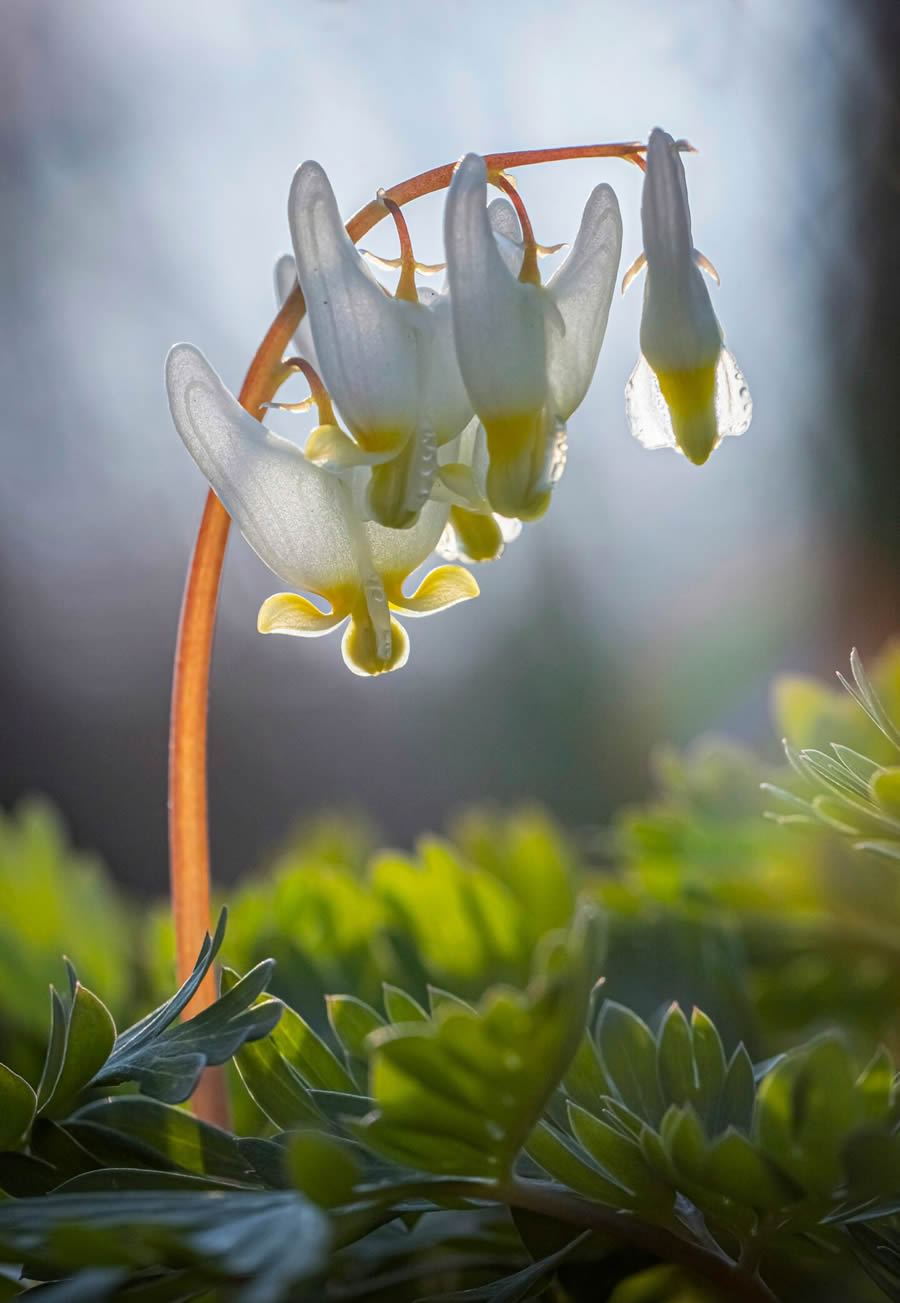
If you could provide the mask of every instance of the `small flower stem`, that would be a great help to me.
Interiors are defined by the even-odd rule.
[[[174,923],[178,980],[182,983],[190,973],[210,922],[210,886],[207,793],[207,721],[209,673],[220,581],[231,520],[213,492],[209,491],[190,564],[183,598],[176,644],[169,735],[169,830],[171,905]],[[296,287],[284,302],[251,363],[239,395],[240,404],[257,419],[287,375],[281,359],[305,311],[302,293]],[[347,224],[347,232],[355,243],[389,213],[384,198],[399,206],[449,186],[456,164],[450,162],[392,187],[359,211]],[[579,146],[486,155],[487,168],[496,171],[541,163],[589,158],[622,158],[643,167],[643,145],[635,143]],[[192,1099],[196,1115],[220,1126],[228,1126],[228,1106],[223,1071],[208,1069]],[[210,972],[185,1013],[189,1016],[215,1000],[215,981]]]

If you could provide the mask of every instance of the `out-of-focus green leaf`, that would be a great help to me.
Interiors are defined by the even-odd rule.
[[[428,1014],[416,1000],[406,992],[386,982],[383,986],[383,998],[385,1009],[391,1022],[427,1021]]]
[[[161,1266],[184,1266],[186,1257],[203,1263],[213,1282],[233,1282],[234,1298],[251,1303],[277,1303],[290,1287],[317,1274],[325,1264],[331,1232],[326,1215],[294,1192],[262,1192],[198,1191],[191,1190],[92,1192],[51,1195],[40,1201],[10,1201],[0,1204],[0,1251],[10,1260],[66,1271],[112,1266],[144,1267],[148,1262]]]
[[[16,1147],[28,1129],[35,1114],[37,1103],[36,1094],[30,1085],[5,1065],[0,1064],[0,1151]]]
[[[288,1171],[294,1187],[320,1207],[328,1209],[350,1202],[355,1184],[360,1178],[362,1170],[359,1162],[349,1145],[342,1141],[315,1131],[300,1131],[290,1138],[286,1154]]]
[[[832,1190],[842,1179],[841,1150],[850,1132],[862,1119],[862,1110],[854,1089],[854,1077],[846,1047],[834,1038],[824,1037],[807,1049],[787,1055],[764,1077],[758,1092],[757,1123],[759,1143],[764,1152],[803,1189],[823,1194]]]
[[[658,1209],[670,1208],[674,1200],[674,1191],[660,1180],[648,1166],[638,1145],[618,1130],[574,1104],[569,1104],[569,1114],[572,1130],[579,1143],[608,1178],[627,1192],[636,1206]]]
[[[367,1043],[371,1054],[370,1087],[377,1109],[352,1128],[365,1145],[403,1165],[437,1173],[503,1179],[568,1065],[582,1033],[589,983],[585,926],[579,925],[569,938],[556,940],[545,948],[538,973],[525,993],[497,987],[486,995],[476,1011],[441,1005],[429,1023],[385,1027],[371,1034]]]
[[[648,1027],[632,1011],[613,1001],[606,1001],[601,1009],[596,1032],[596,1040],[602,1066],[617,1095],[628,1108],[654,1126],[659,1125],[664,1109],[657,1073],[655,1040]]]
[[[418,858],[415,862],[395,854],[377,857],[372,869],[374,888],[399,921],[412,935],[428,971],[455,981],[479,979],[485,972],[517,974],[531,950],[521,906],[511,891],[491,874],[463,863],[452,846],[434,839],[423,839],[418,846]]]
[[[371,1006],[351,995],[330,995],[327,1000],[327,1009],[329,1022],[336,1037],[350,1058],[361,1060],[366,1056],[365,1042],[370,1033],[385,1025],[384,1020]]]

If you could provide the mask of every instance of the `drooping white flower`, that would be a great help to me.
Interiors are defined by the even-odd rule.
[[[724,437],[743,433],[750,425],[752,406],[748,388],[731,354],[726,349],[701,268],[718,279],[709,261],[694,249],[685,174],[680,154],[682,144],[657,127],[651,134],[646,153],[646,170],[641,209],[644,250],[626,274],[623,290],[646,264],[646,278],[641,329],[641,356],[626,388],[626,409],[633,434],[648,448],[670,447],[680,449],[694,464],[702,465]]]
[[[615,194],[608,185],[597,186],[587,201],[579,232],[570,253],[546,286],[539,285],[535,258],[523,257],[517,274],[514,256],[499,246],[487,207],[487,173],[484,159],[471,153],[460,162],[450,187],[445,213],[445,240],[458,362],[470,399],[486,431],[488,454],[487,495],[494,510],[505,516],[536,519],[548,508],[551,487],[561,472],[565,446],[565,422],[584,397],[593,375],[605,331],[621,250],[621,220]]]
[[[436,469],[436,448],[457,436],[471,416],[471,406],[457,368],[449,303],[446,296],[424,290],[407,297],[388,295],[347,235],[328,179],[318,163],[306,162],[297,170],[291,190],[289,213],[297,269],[321,377],[352,435],[314,444],[306,454],[318,464],[337,471],[362,464],[371,468],[369,501],[373,516],[382,524],[400,528],[411,527],[429,496]]]
[[[394,530],[361,520],[354,506],[352,488],[342,477],[331,474],[310,463],[297,446],[268,430],[240,406],[200,352],[189,344],[175,345],[165,364],[169,401],[176,428],[191,455],[248,542],[268,567],[287,584],[323,598],[331,608],[326,612],[293,591],[269,597],[259,612],[259,631],[306,636],[324,635],[349,620],[342,644],[344,659],[354,673],[370,675],[401,667],[408,657],[408,638],[390,611],[419,617],[477,595],[479,588],[469,573],[459,567],[442,566],[428,574],[411,597],[403,596],[402,583],[433,551],[447,520],[448,505],[428,501],[412,529]]]

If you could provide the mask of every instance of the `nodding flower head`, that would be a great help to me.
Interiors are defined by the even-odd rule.
[[[405,222],[396,206],[385,200],[401,235],[400,281],[395,296],[386,292],[346,233],[330,183],[319,163],[306,162],[297,170],[291,190],[289,212],[298,279],[303,292],[318,371],[351,433],[307,453],[325,467],[344,470],[355,465],[369,467],[368,503],[374,519],[386,526],[405,529],[414,525],[430,494],[436,470],[436,448],[457,436],[473,414],[456,361],[448,296],[416,288],[414,261]]]
[[[493,510],[506,517],[536,519],[546,511],[553,485],[561,469],[566,420],[583,399],[592,378],[605,331],[620,255],[621,223],[617,200],[609,185],[600,185],[590,195],[572,251],[545,287],[541,284],[536,262],[539,250],[519,201],[523,243],[519,258],[510,257],[511,232],[499,229],[486,203],[488,175],[484,159],[471,153],[460,161],[448,192],[445,214],[445,238],[449,289],[459,367],[470,401],[486,432],[488,459],[485,494]]]
[[[719,281],[712,264],[694,248],[685,174],[680,152],[689,147],[658,128],[649,137],[641,212],[644,250],[625,275],[623,290],[645,265],[646,279],[640,337],[641,356],[626,389],[626,407],[632,431],[645,448],[676,447],[692,462],[701,466],[725,436],[742,434],[750,424],[752,406],[747,386],[731,354],[723,347],[723,337],[701,269]]]
[[[458,566],[442,566],[428,574],[411,597],[402,594],[404,580],[433,552],[448,520],[449,505],[428,501],[411,529],[391,529],[360,519],[351,474],[335,475],[310,462],[296,445],[269,431],[238,404],[200,352],[189,344],[175,345],[165,365],[169,402],[177,430],[192,456],[244,536],[266,565],[285,583],[323,599],[330,609],[324,611],[294,591],[271,596],[259,611],[259,631],[318,637],[347,622],[342,647],[345,663],[357,674],[373,675],[401,667],[409,652],[407,635],[391,612],[420,617],[479,594],[471,574]]]

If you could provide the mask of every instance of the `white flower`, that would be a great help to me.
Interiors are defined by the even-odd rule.
[[[390,611],[419,617],[477,595],[475,580],[460,567],[442,566],[428,574],[412,597],[404,597],[401,584],[432,553],[447,520],[448,505],[428,501],[413,528],[396,531],[358,519],[350,484],[310,463],[297,446],[269,431],[239,405],[199,351],[186,343],[172,348],[165,368],[172,417],[184,444],[248,542],[271,570],[288,584],[323,598],[331,608],[325,612],[294,592],[277,594],[263,603],[257,624],[261,632],[313,636],[326,634],[349,619],[342,646],[345,662],[357,674],[377,674],[405,664],[409,641]]]
[[[380,523],[400,528],[411,527],[429,496],[437,465],[436,448],[456,437],[471,417],[471,407],[457,367],[448,297],[411,289],[415,299],[387,294],[347,235],[329,181],[318,163],[306,162],[298,169],[291,189],[289,215],[297,269],[317,359],[317,369],[353,437],[338,432],[327,442],[321,440],[307,449],[307,456],[332,471],[360,465],[371,467],[369,506]]]
[[[545,287],[540,285],[536,269],[536,245],[526,245],[517,276],[514,257],[498,243],[486,203],[487,175],[484,159],[471,153],[460,162],[450,187],[445,213],[445,240],[458,362],[471,402],[486,431],[489,462],[486,493],[494,510],[505,516],[536,519],[548,508],[551,487],[561,470],[566,420],[581,402],[590,383],[604,335],[621,250],[621,221],[616,197],[608,185],[597,186],[589,198],[572,251]],[[500,235],[509,242],[512,233],[503,230]]]
[[[718,279],[710,263],[694,249],[685,175],[680,153],[681,143],[657,127],[649,137],[641,212],[645,249],[626,274],[623,290],[645,263],[647,271],[641,327],[641,356],[626,389],[626,409],[633,433],[646,448],[672,447],[681,450],[694,464],[703,464],[724,436],[742,434],[749,426],[753,408],[747,386],[731,354],[723,347],[722,336],[700,268]]]

